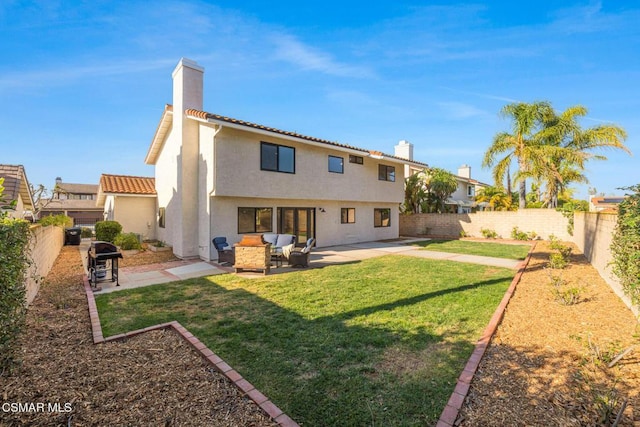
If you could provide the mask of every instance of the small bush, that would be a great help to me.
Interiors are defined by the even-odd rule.
[[[462,230],[460,232],[460,238],[470,237],[470,236],[466,231]]]
[[[63,214],[55,215],[46,216],[40,219],[39,222],[42,226],[47,226],[52,225],[56,226],[65,227],[64,228],[73,226],[73,219],[70,217]]]
[[[481,228],[481,232],[483,236],[484,237],[488,239],[494,239],[498,237],[498,235],[496,231],[494,230]]]
[[[109,242],[114,243],[116,236],[122,232],[122,228],[121,224],[116,221],[101,221],[96,223],[95,229],[96,235],[96,239],[100,241],[105,241]]]
[[[138,238],[138,235],[134,233],[123,233],[116,236],[113,243],[117,246],[124,250],[129,250],[136,249],[138,250],[142,248],[142,246]]]
[[[581,301],[582,289],[577,287],[572,287],[565,289],[554,289],[554,295],[557,301],[564,305],[573,305],[577,304]]]
[[[523,241],[529,240],[529,236],[526,232],[522,231],[517,227],[513,227],[511,234],[512,239],[517,240],[525,240]]]
[[[568,261],[562,254],[558,253],[552,253],[549,257],[549,267],[553,269],[563,269],[568,265]]]
[[[93,232],[91,228],[85,227],[84,226],[81,230],[81,238],[90,238],[93,236]]]

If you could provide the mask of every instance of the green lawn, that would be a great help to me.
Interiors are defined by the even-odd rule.
[[[439,251],[443,252],[485,256],[521,260],[525,259],[531,247],[530,245],[503,244],[490,242],[482,242],[459,240],[439,240],[435,239],[423,241],[413,243],[413,245],[421,246],[426,250]]]
[[[476,342],[509,285],[514,274],[512,270],[459,263],[390,255],[361,262],[250,279],[227,274],[105,294],[96,297],[104,334],[108,336],[176,319],[299,423],[310,426],[329,425],[352,426],[432,425],[437,421]]]

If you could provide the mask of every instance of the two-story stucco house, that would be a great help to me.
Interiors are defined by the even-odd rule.
[[[483,183],[471,178],[471,167],[465,164],[458,168],[458,171],[456,177],[458,184],[456,191],[451,195],[446,204],[447,204],[453,213],[470,213],[474,210],[480,209],[484,209],[484,204],[479,204],[475,202],[476,193],[490,185]]]
[[[146,164],[154,165],[158,208],[157,238],[173,246],[175,254],[180,257],[199,257],[208,261],[217,257],[211,242],[213,237],[224,236],[232,243],[239,241],[244,233],[288,233],[296,235],[298,243],[304,243],[308,237],[315,237],[318,247],[398,237],[399,204],[403,201],[404,164],[422,168],[427,165],[407,159],[264,126],[203,111],[203,68],[191,60],[182,59],[173,72],[173,104],[166,106],[145,159]]]

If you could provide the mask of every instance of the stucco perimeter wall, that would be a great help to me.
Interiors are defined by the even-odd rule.
[[[633,307],[629,298],[624,293],[617,278],[613,275],[610,263],[612,260],[612,256],[610,248],[617,222],[617,215],[608,213],[582,212],[576,212],[574,222],[574,242],[583,253],[587,259],[596,269],[604,280],[609,284],[612,289],[633,312],[636,316],[640,315],[638,307]]]
[[[494,230],[501,238],[510,238],[513,228],[517,226],[520,231],[529,232],[534,232],[543,239],[548,239],[551,234],[561,240],[570,241],[574,240],[567,232],[568,219],[555,210],[539,209],[524,209],[513,212],[495,212],[487,211],[468,214],[424,214],[400,215],[400,235],[405,236],[426,235],[456,237],[460,237],[462,231],[472,237],[482,237],[482,229]]]
[[[36,225],[31,228],[32,233],[31,242],[31,256],[34,261],[29,270],[27,279],[25,284],[27,293],[27,304],[30,304],[38,293],[41,280],[49,273],[64,243],[64,231],[61,227],[53,226],[44,227]]]

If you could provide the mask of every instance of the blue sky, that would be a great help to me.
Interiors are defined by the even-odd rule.
[[[25,165],[30,182],[51,188],[57,175],[72,183],[97,183],[101,173],[153,176],[153,169],[143,162],[165,104],[171,103],[171,72],[181,57],[191,58],[205,67],[205,111],[391,154],[394,146],[402,138],[414,143],[414,159],[455,172],[463,162],[472,166],[472,177],[491,184],[491,171],[481,168],[482,156],[497,132],[509,130],[510,122],[497,114],[506,103],[548,100],[558,111],[579,103],[590,109],[584,127],[613,122],[625,128],[629,135],[626,143],[635,156],[615,151],[604,152],[609,161],[588,163],[587,176],[599,193],[622,193],[615,188],[640,183],[640,24],[640,5],[634,1],[453,2],[397,1],[384,3],[357,1],[326,2],[274,1],[38,1],[2,0],[0,10],[0,163]],[[580,186],[577,196],[587,197],[587,186]]]

